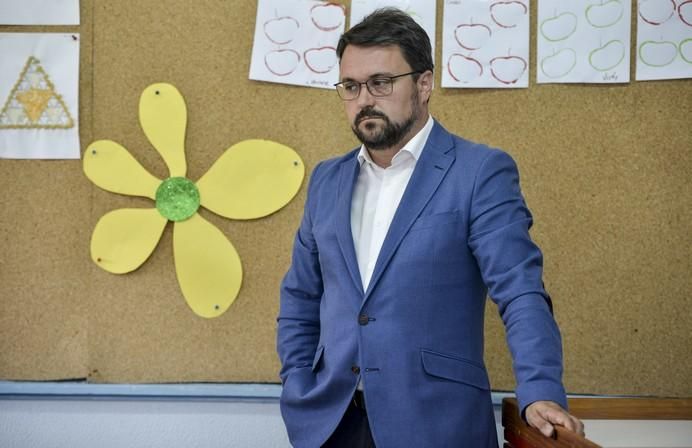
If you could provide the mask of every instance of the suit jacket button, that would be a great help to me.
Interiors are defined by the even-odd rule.
[[[361,314],[358,318],[358,323],[363,326],[368,324],[369,323],[369,319],[368,315],[364,314]]]
[[[360,367],[355,365],[351,367],[351,371],[356,375],[360,373]]]

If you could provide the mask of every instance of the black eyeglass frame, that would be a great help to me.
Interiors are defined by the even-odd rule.
[[[362,89],[362,85],[365,85],[370,94],[376,97],[383,97],[391,95],[393,91],[394,80],[406,76],[417,74],[421,74],[424,72],[418,71],[412,71],[410,72],[393,76],[374,76],[362,82],[351,80],[342,81],[333,85],[335,86],[338,96],[344,101],[353,101],[359,97]],[[345,98],[343,97],[339,87],[344,85],[346,83],[352,83],[358,86],[358,89],[353,98]],[[388,83],[389,87],[389,92],[384,94],[377,93],[372,90],[369,83],[376,81],[384,81],[385,79]]]

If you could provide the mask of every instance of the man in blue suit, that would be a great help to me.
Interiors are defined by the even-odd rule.
[[[555,423],[581,433],[583,424],[566,412],[565,392],[561,381],[562,359],[560,336],[542,280],[542,254],[529,235],[532,218],[521,194],[517,166],[507,153],[451,135],[428,114],[428,103],[433,86],[431,47],[426,33],[408,15],[395,9],[379,9],[343,35],[336,50],[340,60],[341,82],[336,85],[352,129],[363,145],[343,156],[317,164],[311,176],[303,218],[295,239],[291,266],[282,283],[277,342],[283,387],[281,409],[291,443],[296,447],[432,447],[498,447],[488,378],[483,359],[483,325],[486,294],[496,303],[504,323],[513,360],[519,403],[527,422],[549,436]]]

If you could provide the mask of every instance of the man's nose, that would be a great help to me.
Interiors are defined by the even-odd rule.
[[[360,90],[359,95],[356,100],[358,105],[361,109],[366,106],[371,106],[374,104],[375,98],[370,92],[365,84],[362,84]]]

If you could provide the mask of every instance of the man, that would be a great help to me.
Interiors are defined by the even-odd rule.
[[[296,236],[291,266],[282,283],[277,342],[283,386],[281,409],[291,442],[295,447],[498,447],[489,384],[483,360],[483,317],[486,293],[498,304],[514,361],[518,400],[527,422],[549,436],[555,423],[581,433],[584,426],[565,411],[560,337],[542,281],[542,254],[529,237],[531,218],[520,191],[517,167],[507,154],[451,135],[428,115],[428,103],[433,86],[431,47],[426,33],[408,15],[395,9],[378,9],[342,36],[337,49],[342,80],[336,86],[354,132],[363,146],[341,157],[317,164],[312,174],[302,222]]]

